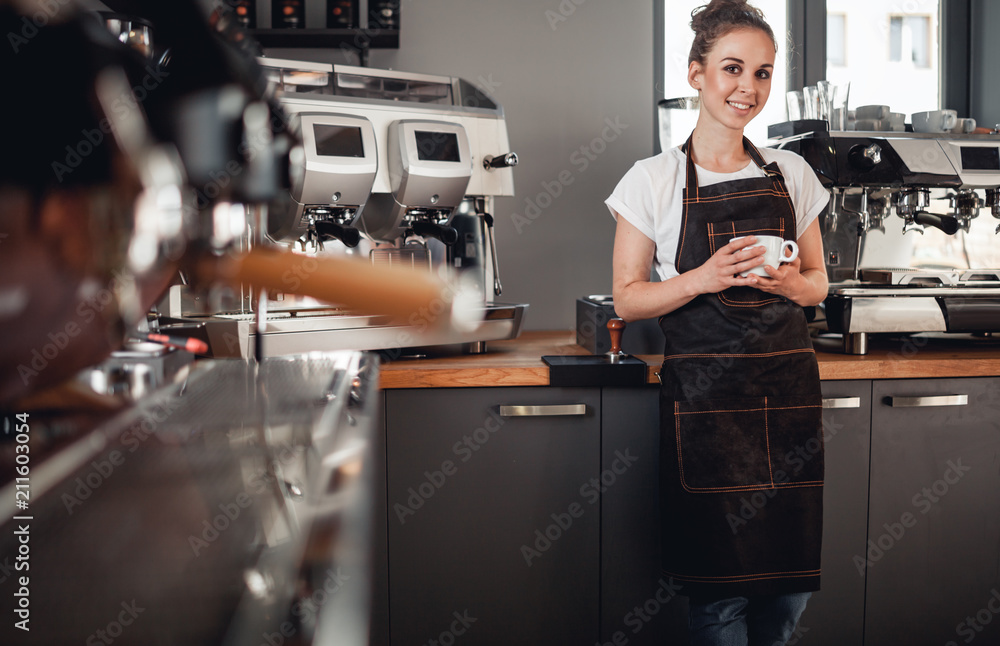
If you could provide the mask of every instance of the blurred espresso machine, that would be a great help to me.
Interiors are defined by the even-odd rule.
[[[930,332],[988,334],[1000,331],[1000,269],[985,267],[922,267],[911,260],[907,266],[862,267],[862,256],[870,231],[902,226],[904,236],[921,235],[928,226],[952,236],[969,230],[971,222],[985,211],[1000,220],[1000,136],[942,133],[828,131],[824,129],[788,136],[776,145],[803,155],[832,196],[827,210],[821,221],[826,265],[830,284],[825,306],[829,331],[842,334],[845,353],[867,354],[868,334]]]
[[[266,222],[251,222],[246,240],[281,245],[307,257],[335,255],[368,257],[373,264],[415,267],[436,273],[453,285],[454,299],[465,303],[466,319],[450,327],[435,324],[441,312],[431,307],[403,322],[360,314],[289,293],[271,292],[264,301],[247,291],[208,297],[175,285],[162,309],[167,327],[190,328],[183,333],[203,337],[215,357],[250,356],[260,336],[265,356],[287,355],[317,350],[356,349],[362,350],[461,345],[468,352],[485,352],[485,342],[517,337],[527,305],[497,302],[501,289],[492,215],[494,197],[513,195],[513,168],[518,157],[510,151],[503,109],[482,90],[459,78],[309,62],[258,58],[289,120],[287,127],[302,140],[301,150],[294,152],[292,187],[283,198],[270,203]],[[301,277],[292,274],[281,278],[292,288]]]

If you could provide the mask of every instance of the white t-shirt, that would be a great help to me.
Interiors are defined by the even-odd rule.
[[[682,199],[686,173],[686,156],[678,146],[653,157],[637,161],[621,180],[605,203],[614,214],[618,213],[656,244],[654,266],[662,281],[678,275],[674,262],[676,257],[682,219]],[[777,162],[786,184],[795,212],[797,239],[822,211],[828,202],[829,195],[804,159],[792,152],[761,147],[760,152],[766,163]],[[746,167],[734,173],[716,173],[696,166],[699,186],[706,186],[732,180],[767,176],[754,162],[750,161]]]

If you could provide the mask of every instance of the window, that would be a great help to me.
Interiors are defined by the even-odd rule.
[[[940,47],[939,40],[941,0],[908,0],[904,4],[893,0],[827,0],[827,53],[826,78],[836,85],[850,82],[849,109],[867,105],[889,105],[892,111],[908,114],[941,108],[940,63]]]
[[[927,16],[890,16],[890,62],[912,62],[913,66],[925,68],[930,67],[930,52],[931,48],[930,35],[931,18]]]
[[[827,65],[842,66],[846,65],[846,15],[842,13],[829,13],[827,17]]]

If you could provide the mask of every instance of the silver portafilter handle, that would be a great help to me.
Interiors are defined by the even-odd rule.
[[[896,207],[897,215],[904,219],[903,234],[913,230],[923,233],[926,226],[932,226],[949,235],[955,234],[961,226],[958,218],[952,215],[940,215],[925,210],[929,203],[929,189],[923,188],[901,191],[896,196]]]

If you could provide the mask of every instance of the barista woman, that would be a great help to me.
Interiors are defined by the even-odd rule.
[[[613,265],[615,310],[627,320],[658,317],[666,338],[660,403],[662,560],[664,573],[682,584],[689,597],[692,644],[784,645],[793,631],[811,591],[819,589],[823,470],[819,376],[802,307],[821,303],[828,290],[817,217],[829,197],[804,161],[790,152],[756,148],[742,135],[746,124],[761,111],[769,95],[778,43],[760,11],[744,1],[715,0],[693,12],[694,42],[689,56],[688,83],[698,92],[701,106],[697,124],[686,144],[634,164],[606,202],[617,220]],[[762,234],[798,241],[800,256],[791,262],[764,266],[767,276],[740,273],[763,264],[764,247],[753,245]],[[654,266],[663,282],[649,282],[650,268]]]

